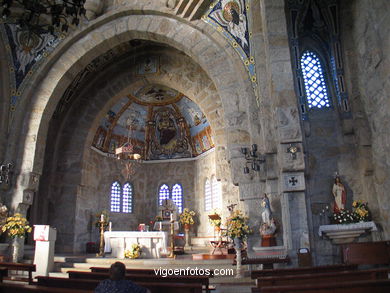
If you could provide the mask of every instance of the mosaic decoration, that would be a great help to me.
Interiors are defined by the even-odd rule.
[[[257,88],[257,82],[254,56],[252,56],[251,44],[250,43],[251,33],[249,30],[248,13],[250,9],[249,1],[245,0],[219,0],[211,4],[209,9],[202,19],[206,22],[211,25],[226,38],[240,56],[248,72],[255,94],[257,103],[259,106],[259,100]]]
[[[212,137],[211,128],[205,116],[196,104],[182,94],[173,89],[157,84],[150,84],[136,90],[127,96],[120,99],[107,113],[102,119],[93,139],[92,147],[100,153],[110,157],[114,157],[115,148],[127,141],[129,129],[127,121],[131,116],[131,135],[130,139],[139,153],[143,155],[144,160],[155,160],[193,157],[201,154],[214,147]]]
[[[0,32],[3,39],[8,41],[8,45],[6,45],[9,60],[10,82],[11,91],[10,110],[14,111],[21,95],[33,73],[34,73],[44,60],[58,45],[64,37],[64,35],[58,33],[54,36],[49,33],[47,34],[43,34],[39,37],[35,35],[29,37],[27,32],[18,30],[17,24],[7,24],[3,23],[0,27]]]

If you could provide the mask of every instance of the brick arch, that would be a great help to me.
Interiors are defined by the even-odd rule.
[[[224,142],[224,147],[234,144],[245,143],[249,141],[250,137],[247,124],[247,119],[242,121],[239,126],[229,121],[229,116],[234,117],[237,111],[243,111],[242,100],[255,99],[249,80],[237,78],[237,76],[246,76],[245,69],[239,57],[229,45],[213,31],[204,24],[199,24],[200,28],[179,19],[165,15],[123,15],[123,11],[116,14],[112,13],[107,17],[110,21],[93,22],[83,36],[83,32],[68,40],[58,51],[41,71],[40,80],[36,86],[32,86],[29,93],[31,101],[25,112],[29,113],[23,120],[24,127],[19,141],[21,141],[18,166],[19,165],[21,175],[30,172],[41,173],[43,166],[43,157],[49,121],[63,93],[77,73],[96,57],[119,44],[135,38],[151,40],[162,43],[168,44],[190,56],[194,61],[200,65],[212,81],[219,94],[212,98],[219,99],[220,107],[224,114],[221,120],[225,128],[220,130],[217,134],[225,137]],[[13,203],[22,201],[23,192],[30,187],[19,185],[14,195]],[[199,105],[201,101],[194,100]],[[19,182],[24,181],[20,177]]]

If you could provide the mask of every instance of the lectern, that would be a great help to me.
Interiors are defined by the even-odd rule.
[[[36,242],[34,261],[34,263],[36,266],[36,275],[44,276],[48,276],[48,272],[52,271],[54,263],[54,250],[57,231],[53,228],[48,225],[34,225],[34,239]]]

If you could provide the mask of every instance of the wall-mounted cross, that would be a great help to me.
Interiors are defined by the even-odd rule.
[[[293,176],[291,177],[290,178],[288,182],[293,186],[296,186],[296,183],[298,183],[298,180]]]

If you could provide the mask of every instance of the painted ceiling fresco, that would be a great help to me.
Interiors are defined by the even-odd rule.
[[[144,160],[155,160],[196,157],[214,147],[210,125],[205,116],[197,105],[187,97],[173,89],[157,84],[150,84],[120,99],[107,113],[101,121],[94,138],[93,147],[109,156],[115,156],[115,149],[128,142],[134,145],[135,151],[141,154]]]

